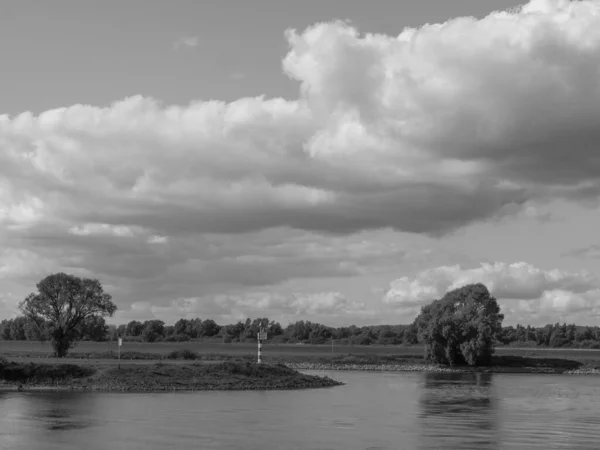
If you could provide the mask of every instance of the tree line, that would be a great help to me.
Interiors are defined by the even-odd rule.
[[[148,342],[165,341],[184,341],[194,339],[222,339],[224,343],[255,341],[260,328],[266,329],[269,339],[285,343],[299,343],[322,344],[335,340],[338,344],[372,345],[424,344],[426,358],[444,364],[465,363],[470,365],[487,364],[497,344],[531,346],[600,348],[600,327],[582,327],[558,323],[542,327],[522,326],[501,326],[504,317],[496,300],[482,283],[467,285],[449,292],[421,308],[421,312],[411,325],[392,325],[333,327],[314,322],[300,320],[283,327],[277,322],[264,318],[248,319],[227,325],[220,325],[211,319],[180,319],[170,326],[161,320],[134,321],[116,326],[107,324],[105,318],[113,316],[117,308],[98,280],[59,273],[46,277],[37,284],[38,292],[30,294],[18,305],[23,315],[13,319],[5,319],[0,322],[0,340],[49,340],[57,357],[64,357],[76,342],[82,340],[106,341],[119,339]]]
[[[315,322],[301,320],[289,324],[284,328],[280,323],[264,318],[247,319],[233,324],[220,325],[211,319],[180,319],[170,326],[161,320],[131,321],[126,324],[116,325],[108,325],[103,317],[96,316],[83,322],[78,332],[78,340],[89,341],[116,341],[120,336],[125,341],[152,342],[164,341],[173,342],[212,338],[221,340],[226,343],[235,342],[255,342],[260,326],[264,326],[268,333],[268,339],[282,343],[327,344],[333,339],[337,345],[412,345],[420,343],[417,327],[414,323],[406,325],[392,325],[352,326],[333,327]],[[580,326],[574,324],[556,323],[538,327],[528,325],[502,326],[497,337],[497,343],[502,345],[534,347],[539,346],[555,348],[600,348],[600,327]],[[47,334],[48,326],[39,327],[25,316],[0,321],[0,340],[43,341],[50,340]]]

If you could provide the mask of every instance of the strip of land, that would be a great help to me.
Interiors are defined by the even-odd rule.
[[[192,390],[267,390],[300,389],[331,387],[344,384],[328,377],[304,374],[283,365],[260,364],[244,362],[225,362],[212,364],[198,363],[175,364],[163,362],[138,364],[76,364],[44,362],[40,363],[4,360],[0,362],[0,389],[18,390],[63,389],[85,391],[112,391],[145,392]]]
[[[108,391],[234,390],[259,389],[296,389],[335,386],[341,383],[331,379],[300,372],[313,371],[343,371],[444,372],[531,373],[562,374],[600,374],[600,351],[595,350],[534,348],[528,349],[498,348],[491,365],[485,367],[447,366],[433,364],[423,359],[423,347],[387,346],[344,346],[334,347],[322,345],[263,345],[263,365],[256,365],[256,344],[227,344],[211,342],[176,343],[140,343],[126,344],[119,354],[113,343],[81,343],[72,350],[68,358],[60,359],[52,358],[48,344],[11,342],[0,342],[0,352],[6,356],[14,371],[21,371],[20,378],[0,373],[0,387],[15,389],[39,389],[43,388]],[[36,369],[40,374],[32,376]],[[68,370],[62,376],[60,370]]]

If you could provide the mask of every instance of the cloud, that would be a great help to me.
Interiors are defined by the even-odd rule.
[[[518,213],[542,218],[533,205],[560,198],[576,201],[596,199],[600,191],[600,166],[596,154],[600,131],[600,1],[534,1],[512,12],[496,12],[482,19],[462,18],[402,31],[399,35],[365,34],[343,22],[320,23],[301,31],[287,30],[289,50],[282,63],[285,74],[298,82],[299,92],[296,99],[254,97],[231,101],[193,101],[186,106],[164,105],[152,98],[135,96],[105,106],[79,105],[0,118],[0,236],[8,251],[0,261],[10,277],[26,277],[15,268],[28,267],[28,284],[49,266],[103,276],[127,306],[135,302],[158,303],[167,299],[211,295],[245,287],[271,287],[292,278],[349,277],[370,271],[368,251],[355,258],[338,244],[327,254],[324,236],[356,244],[354,234],[382,229],[441,236],[470,224]],[[179,46],[197,46],[199,41],[194,37],[181,40]],[[269,234],[274,241],[262,245]],[[311,253],[311,240],[319,250]]]
[[[474,268],[463,268],[459,265],[439,267],[422,271],[413,277],[402,277],[391,282],[390,287],[383,297],[383,303],[396,307],[418,311],[421,306],[443,296],[447,292],[470,283],[483,283],[500,302],[509,320],[521,320],[537,322],[544,317],[557,319],[557,314],[577,314],[585,310],[591,313],[600,314],[600,308],[595,305],[600,291],[600,284],[596,278],[587,272],[576,273],[557,270],[544,270],[523,262],[509,264],[500,262],[490,264],[484,263]]]
[[[600,244],[595,244],[587,247],[574,249],[563,254],[563,256],[573,257],[577,258],[596,259],[600,258]]]
[[[441,234],[500,213],[508,205],[523,205],[529,200],[564,197],[585,198],[598,194],[600,168],[595,157],[600,111],[600,34],[594,31],[600,22],[600,2],[533,2],[515,14],[500,12],[481,19],[465,18],[403,31],[399,36],[364,35],[342,22],[316,24],[301,33],[287,31],[290,49],[282,64],[286,73],[300,83],[300,96],[296,100],[244,98],[228,103],[215,101],[193,102],[187,106],[164,106],[150,98],[132,97],[103,108],[82,105],[0,119],[3,149],[0,160],[11,171],[5,182],[12,193],[4,208],[5,221],[21,223],[54,213],[79,224],[102,222],[112,225],[141,225],[161,235],[198,232],[243,232],[282,226],[336,234],[388,227],[409,232]],[[110,205],[100,213],[76,206],[91,200]]]
[[[199,40],[197,36],[188,36],[186,37],[182,37],[178,39],[174,42],[173,47],[176,51],[177,50],[181,48],[194,48],[198,46],[199,44]]]
[[[211,297],[203,297],[179,298],[163,306],[153,305],[147,302],[139,302],[133,305],[130,311],[124,311],[119,313],[121,321],[157,318],[173,322],[181,317],[200,317],[216,319],[222,323],[230,323],[250,317],[268,317],[284,324],[298,320],[310,320],[328,324],[337,323],[350,323],[357,319],[371,318],[376,315],[376,311],[368,309],[364,303],[351,301],[343,294],[339,292],[300,292],[296,293],[266,292],[255,291],[241,295],[218,295]]]

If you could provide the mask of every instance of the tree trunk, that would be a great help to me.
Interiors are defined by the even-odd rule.
[[[65,358],[71,346],[71,340],[67,337],[62,329],[56,329],[52,334],[51,340],[51,344],[54,350],[54,356],[60,358]]]

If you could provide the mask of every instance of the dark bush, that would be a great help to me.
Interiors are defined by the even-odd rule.
[[[48,364],[36,364],[32,363],[26,364],[22,364],[11,362],[0,367],[0,377],[6,381],[21,382],[38,382],[36,383],[51,382],[53,383],[68,380],[74,378],[80,378],[92,375],[96,371],[90,367],[84,367],[71,364],[52,365]]]
[[[175,335],[170,335],[164,338],[163,341],[168,342],[179,342],[190,341],[190,337],[186,335],[182,334],[173,334]]]
[[[178,350],[173,351],[166,357],[169,359],[175,359],[194,360],[198,358],[198,355],[194,352],[193,352],[188,349],[180,349]]]

